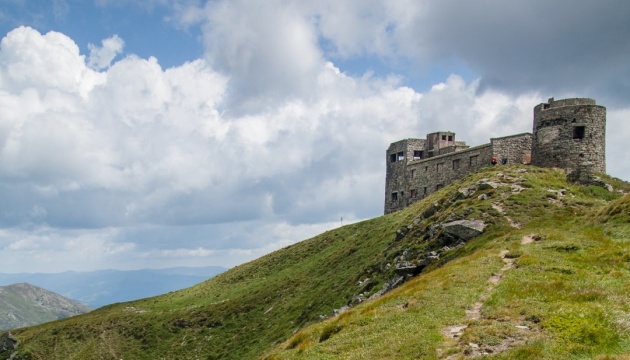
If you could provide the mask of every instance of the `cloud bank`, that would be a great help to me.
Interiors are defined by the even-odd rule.
[[[612,11],[578,3],[576,14],[530,13],[536,7],[519,2],[502,9],[500,18],[488,11],[490,2],[481,2],[475,8],[455,9],[453,2],[319,2],[315,4],[276,0],[262,4],[240,1],[177,4],[172,20],[180,26],[202,26],[205,57],[164,69],[156,58],[123,54],[125,40],[114,34],[84,56],[71,38],[55,31],[42,34],[30,27],[19,27],[7,34],[0,44],[0,194],[4,203],[0,218],[0,248],[9,261],[2,261],[0,272],[81,270],[192,265],[231,266],[341,224],[382,214],[385,150],[391,141],[449,129],[471,145],[486,143],[490,137],[531,131],[532,107],[550,96],[589,96],[609,100],[609,156],[620,160],[608,165],[611,174],[629,178],[628,155],[616,151],[628,134],[628,107],[610,88],[626,89],[621,77],[613,77],[606,65],[626,74],[629,67],[619,61],[627,50],[606,48],[606,44],[590,44],[593,51],[611,51],[605,60],[575,52],[578,43],[568,35],[578,27],[569,20],[591,10],[590,26],[604,36],[621,25],[599,19]],[[436,60],[454,58],[476,72],[477,78],[470,81],[455,73],[424,89],[412,89],[403,75],[370,72],[354,77],[335,65],[335,59],[354,59],[372,55],[387,63],[402,59],[424,66]],[[612,43],[628,41],[610,33]],[[553,61],[573,54],[572,62]],[[551,33],[551,20],[560,28]]]

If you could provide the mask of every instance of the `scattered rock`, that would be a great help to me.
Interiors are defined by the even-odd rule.
[[[405,277],[398,275],[394,275],[394,276],[388,279],[381,289],[377,292],[370,296],[370,299],[374,299],[379,297],[381,296],[392,289],[403,283],[405,279]]]
[[[601,187],[606,189],[611,192],[615,191],[614,190],[613,186],[604,182],[599,176],[595,176],[593,170],[593,165],[589,163],[579,165],[575,170],[567,175],[567,180],[574,182],[584,185],[592,185]]]
[[[483,233],[483,231],[486,225],[483,221],[479,220],[458,220],[443,224],[442,227],[445,233],[453,236],[465,241],[467,241],[476,237]]]
[[[482,194],[478,196],[477,199],[483,201],[481,200],[485,200],[488,199],[488,195],[486,194]]]
[[[436,213],[439,209],[440,208],[438,203],[436,202],[433,204],[423,212],[422,216],[425,220],[426,219],[430,217]]]
[[[397,275],[404,276],[414,276],[418,274],[422,271],[423,268],[419,266],[415,265],[411,263],[408,263],[401,266],[395,268],[395,272]]]
[[[500,185],[499,183],[489,181],[488,179],[483,179],[478,182],[478,189],[481,190],[497,189]]]
[[[398,241],[405,237],[408,232],[408,229],[405,227],[401,227],[403,228],[399,228],[396,232],[396,241]]]
[[[0,353],[7,351],[12,351],[17,349],[19,345],[19,341],[9,332],[7,332],[1,335],[0,338]]]
[[[473,193],[474,195],[474,190],[464,187],[463,188],[459,188],[455,196],[452,201],[454,202],[458,200],[464,199],[470,197]]]
[[[557,190],[551,189],[547,189],[547,192],[557,195],[561,197],[566,196],[566,189],[561,189]]]
[[[343,313],[349,310],[350,310],[350,306],[346,306],[348,305],[341,307],[343,308],[335,309],[333,311],[335,316]]]
[[[351,303],[354,305],[356,305],[364,301],[365,301],[365,295],[362,293],[358,295],[356,295],[352,298]]]

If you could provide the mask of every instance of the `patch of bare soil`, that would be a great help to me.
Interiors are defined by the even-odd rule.
[[[528,234],[530,235],[525,235],[521,240],[521,244],[525,245],[528,244],[532,243],[541,239],[539,235],[535,234]]]
[[[506,211],[505,207],[502,203],[496,202],[491,205],[493,209],[494,209],[500,213],[507,220],[510,225],[511,226],[517,229],[521,229],[521,224],[517,222],[516,222],[506,215]]]

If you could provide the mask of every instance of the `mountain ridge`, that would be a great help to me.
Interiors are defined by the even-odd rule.
[[[225,268],[216,266],[208,266],[206,267],[180,267],[157,269],[120,270],[109,269],[86,272],[69,271],[58,273],[0,273],[0,285],[6,285],[21,282],[25,282],[42,287],[66,297],[95,308],[114,303],[134,300],[159,295],[178,290],[200,283],[217,274],[226,270]]]
[[[27,283],[19,283],[6,286],[0,286],[0,325],[0,330],[8,330],[20,327],[36,325],[41,323],[65,318],[77,315],[91,311],[91,308],[43,288]]]

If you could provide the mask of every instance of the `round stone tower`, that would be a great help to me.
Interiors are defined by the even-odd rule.
[[[555,167],[564,169],[570,173],[579,168],[587,167],[596,172],[605,173],[605,142],[606,108],[596,104],[595,100],[587,98],[574,98],[558,100],[551,98],[548,102],[537,105],[534,109],[533,138],[532,147],[532,164],[541,167]]]

